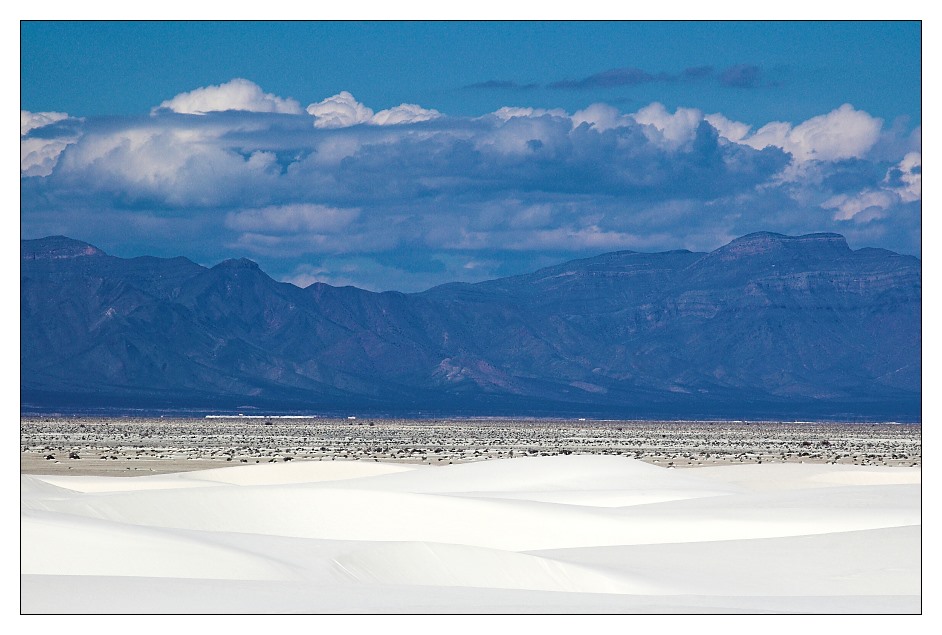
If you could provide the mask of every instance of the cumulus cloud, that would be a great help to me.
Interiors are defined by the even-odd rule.
[[[273,275],[354,281],[360,286],[414,289],[466,275],[476,279],[510,272],[500,266],[465,268],[467,262],[512,262],[523,272],[551,252],[553,260],[617,249],[713,248],[728,238],[759,230],[799,233],[854,230],[861,236],[881,231],[896,240],[881,246],[917,253],[921,191],[921,153],[912,147],[912,131],[900,125],[885,131],[879,119],[849,106],[795,124],[775,122],[757,127],[693,108],[668,109],[656,102],[628,114],[609,104],[595,104],[571,114],[561,109],[506,107],[479,118],[449,117],[410,103],[376,113],[343,92],[299,113],[208,111],[198,117],[181,117],[165,110],[135,118],[94,118],[80,122],[68,117],[21,115],[24,145],[56,142],[46,155],[36,149],[21,184],[23,234],[32,237],[45,232],[71,234],[96,243],[96,235],[141,245],[179,235],[182,253],[202,262],[217,261],[221,253],[254,257]],[[410,276],[413,264],[398,266],[407,253],[433,254],[448,267]],[[356,273],[335,268],[361,257]],[[318,270],[295,270],[301,263],[316,263]],[[879,153],[871,148],[879,135]]]
[[[259,196],[261,191],[271,188],[279,170],[274,152],[262,150],[235,151],[219,139],[226,129],[209,126],[202,128],[183,127],[175,128],[159,121],[141,121],[119,129],[107,128],[87,130],[79,141],[69,146],[61,155],[55,171],[50,176],[55,186],[79,188],[89,195],[96,193],[118,197],[124,204],[157,201],[161,206],[199,207],[243,203]]]
[[[424,108],[415,104],[404,104],[374,113],[372,109],[359,102],[348,91],[343,91],[338,94],[308,106],[306,112],[315,117],[314,126],[320,128],[343,128],[363,124],[382,126],[414,123],[436,119],[442,116],[437,110]]]
[[[617,109],[609,105],[601,103],[597,103],[591,105],[584,109],[576,112],[571,117],[572,121],[575,126],[586,123],[600,131],[622,126],[628,124],[628,118],[620,113]]]
[[[899,197],[887,190],[867,190],[850,196],[844,194],[835,196],[824,202],[823,207],[836,210],[834,220],[846,220],[857,219],[863,221],[881,217],[888,208],[899,202]]]
[[[862,157],[877,141],[883,121],[864,112],[856,110],[849,104],[845,104],[830,113],[812,118],[795,127],[789,135],[789,151],[800,159],[834,160],[853,157]]]
[[[897,193],[903,202],[910,202],[921,200],[921,152],[911,152],[906,154],[899,163],[888,171],[884,181],[885,186]]]
[[[300,103],[293,99],[284,99],[269,93],[265,93],[257,84],[242,78],[236,78],[223,84],[199,88],[192,91],[179,94],[172,98],[161,103],[158,109],[165,109],[184,114],[203,114],[211,112],[234,110],[255,112],[297,114],[303,113]]]
[[[686,108],[677,108],[673,114],[669,113],[662,104],[655,102],[631,115],[633,119],[639,123],[653,127],[659,134],[654,138],[673,147],[679,147],[693,141],[703,116],[702,112],[696,109]]]
[[[557,127],[555,123],[542,120],[538,118],[516,117],[507,121],[505,125],[489,131],[485,134],[477,135],[472,142],[475,149],[487,156],[493,155],[524,157],[540,152],[555,146],[559,137],[555,132]]]
[[[546,109],[526,107],[511,107],[505,106],[494,112],[493,115],[505,121],[517,117],[541,117],[547,115],[555,117],[566,117],[567,113],[561,109]]]
[[[343,91],[338,94],[307,106],[306,111],[315,118],[314,126],[320,128],[337,128],[346,127],[368,122],[374,115],[374,111],[356,100],[350,92]]]
[[[62,152],[67,146],[76,142],[81,135],[78,131],[70,129],[59,129],[48,135],[39,134],[44,129],[58,122],[70,120],[69,114],[57,112],[40,112],[36,113],[21,110],[21,176],[47,176],[51,174]]]
[[[855,157],[863,157],[878,141],[883,121],[855,108],[849,104],[844,104],[834,111],[807,120],[796,126],[783,122],[772,122],[762,127],[752,135],[741,139],[742,143],[758,149],[770,146],[780,147],[791,154],[799,162],[812,160],[829,161]]]
[[[34,129],[43,127],[52,123],[66,119],[70,116],[66,113],[54,112],[39,112],[35,113],[24,110],[21,110],[21,136],[25,136],[29,132]]]
[[[855,193],[835,195],[824,202],[823,207],[835,210],[834,220],[853,220],[857,222],[866,222],[885,217],[891,209],[902,204],[921,201],[921,153],[913,152],[907,154],[898,164],[889,169],[878,188],[867,188]]]
[[[380,111],[371,117],[369,123],[376,125],[392,125],[414,123],[436,119],[442,116],[441,113],[433,109],[427,109],[415,104],[404,104],[393,108]]]
[[[739,142],[747,136],[751,129],[751,125],[740,122],[733,121],[719,113],[707,115],[703,118],[714,127],[721,136],[733,142]]]
[[[51,174],[61,153],[70,142],[60,140],[32,139],[21,139],[21,176],[47,176]]]

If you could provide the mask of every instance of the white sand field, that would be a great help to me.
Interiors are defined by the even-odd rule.
[[[728,465],[685,470],[669,469],[621,456],[575,455],[511,459],[441,466],[352,461],[271,463],[132,478],[22,475],[21,610],[25,613],[508,613],[917,613],[921,611],[920,469],[817,464]]]

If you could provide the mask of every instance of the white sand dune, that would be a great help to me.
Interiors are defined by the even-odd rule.
[[[700,612],[914,613],[920,611],[920,473],[918,469],[815,465],[746,465],[674,470],[616,456],[560,456],[481,462],[440,467],[340,461],[271,463],[139,478],[22,476],[22,611],[27,612],[214,612],[237,613],[306,612]]]
[[[114,523],[40,512],[25,512],[22,520],[21,571],[25,574],[53,575],[64,574],[76,576],[93,575],[126,576],[133,570],[133,575],[157,577],[265,580],[290,579],[297,577],[289,567],[267,558],[216,544],[199,536],[183,535],[141,527],[130,528]]]

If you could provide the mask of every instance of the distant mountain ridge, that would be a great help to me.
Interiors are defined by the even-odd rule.
[[[21,392],[23,410],[172,409],[203,411],[254,408],[265,411],[356,412],[396,415],[448,414],[463,415],[603,416],[613,418],[821,418],[919,420],[921,404],[921,262],[916,258],[878,249],[851,250],[840,234],[791,236],[762,232],[740,238],[712,252],[614,253],[568,262],[527,274],[473,284],[452,282],[421,293],[380,293],[316,283],[304,289],[273,280],[249,259],[228,260],[208,269],[184,258],[116,258],[89,244],[59,236],[21,242]]]

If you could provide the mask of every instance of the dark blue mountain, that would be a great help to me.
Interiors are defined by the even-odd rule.
[[[921,264],[918,259],[878,249],[851,250],[839,234],[818,234],[796,237],[757,232],[711,252],[614,253],[573,261],[524,275],[473,284],[449,283],[418,294],[378,293],[317,283],[303,289],[273,280],[250,260],[229,260],[207,269],[184,258],[116,258],[88,244],[62,237],[21,241],[21,392],[24,410],[222,410],[253,407],[267,411],[356,412],[393,415],[572,415],[629,418],[806,418],[919,420],[921,405]]]

